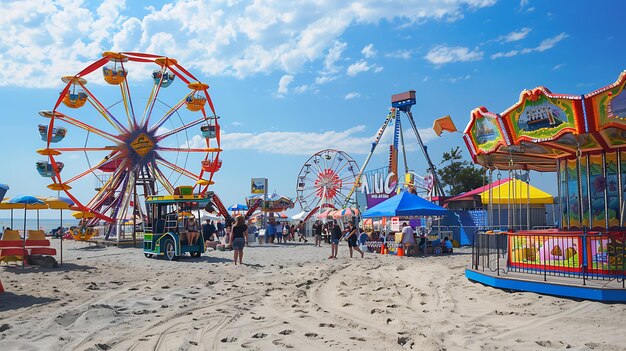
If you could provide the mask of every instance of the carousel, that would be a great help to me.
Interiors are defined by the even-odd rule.
[[[507,230],[486,230],[476,233],[472,251],[472,266],[465,271],[470,280],[500,288],[603,301],[626,301],[626,264],[624,260],[626,232],[624,228],[626,201],[624,194],[626,178],[626,91],[626,70],[615,83],[585,95],[571,95],[555,94],[543,87],[523,91],[518,102],[500,114],[490,112],[483,106],[472,111],[470,121],[464,132],[464,140],[474,161],[487,169],[491,184],[495,173],[508,172],[510,177],[521,178],[530,183],[530,171],[556,172],[557,206],[558,210],[554,228],[537,230],[512,226]],[[507,204],[521,209],[526,205],[513,198]],[[490,189],[489,199],[495,196]],[[487,215],[493,220],[494,212]]]

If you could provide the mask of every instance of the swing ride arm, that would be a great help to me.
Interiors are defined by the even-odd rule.
[[[406,114],[418,141],[418,143],[425,157],[428,164],[429,170],[433,176],[434,180],[435,188],[436,195],[440,196],[444,195],[443,189],[439,180],[436,169],[421,138],[415,123],[410,108],[403,109]]]
[[[397,112],[397,108],[391,108],[390,111],[378,132],[373,143],[370,151],[366,159],[361,167],[357,176],[356,177],[353,187],[347,195],[345,200],[344,207],[347,207],[350,199],[353,194],[356,190],[361,184],[361,178],[368,164],[376,149],[385,130],[389,124],[392,119],[396,118]]]

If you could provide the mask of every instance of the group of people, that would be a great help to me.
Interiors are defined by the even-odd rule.
[[[364,251],[359,246],[359,238],[362,234],[365,235],[361,229],[356,226],[353,222],[349,222],[345,229],[342,230],[338,222],[334,221],[330,222],[330,225],[325,227],[318,219],[313,226],[313,230],[315,235],[315,246],[321,247],[322,236],[324,232],[330,231],[330,236],[329,236],[331,247],[331,255],[327,258],[332,259],[336,259],[337,257],[339,242],[343,240],[347,241],[349,250],[349,254],[352,259],[354,250],[360,253],[361,257],[364,257]]]
[[[273,223],[268,223],[264,236],[259,243],[279,243],[277,244],[285,243],[289,241],[295,241],[297,236],[298,243],[304,241],[306,244],[308,241],[305,234],[304,222],[300,221],[298,224],[280,223],[279,222]]]
[[[402,237],[400,241],[404,249],[416,246],[416,237],[415,233],[413,229],[407,222],[403,222],[402,227]],[[436,246],[441,245],[443,249],[443,252],[453,252],[453,244],[451,240],[446,236],[442,242],[434,242],[433,245]],[[424,231],[419,237],[420,241],[417,245],[417,247],[422,250],[427,243],[427,237]]]

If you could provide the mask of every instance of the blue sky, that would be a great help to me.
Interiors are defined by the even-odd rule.
[[[450,114],[460,131],[466,126],[471,110],[482,105],[494,112],[501,112],[518,101],[520,91],[542,85],[557,93],[584,94],[613,82],[625,68],[622,17],[626,7],[621,1],[592,2],[574,1],[514,1],[472,0],[383,2],[379,1],[133,1],[113,0],[107,1],[1,1],[0,30],[5,34],[0,46],[0,69],[5,77],[0,82],[3,109],[4,138],[0,138],[1,182],[11,186],[8,196],[21,193],[56,195],[45,187],[50,181],[37,175],[35,164],[41,157],[34,151],[44,146],[37,132],[37,124],[46,121],[37,112],[52,109],[62,85],[59,76],[74,74],[100,57],[103,51],[147,52],[173,57],[196,76],[211,86],[210,91],[223,128],[223,164],[213,188],[227,204],[241,202],[248,193],[250,177],[268,177],[270,190],[295,198],[296,177],[303,163],[315,152],[329,147],[346,151],[361,165],[390,107],[390,95],[412,89],[417,91],[417,103],[412,112],[433,159],[438,165],[442,153],[460,145],[465,157],[469,158],[459,133],[444,134],[438,139],[430,129],[434,119]],[[426,168],[424,157],[416,151],[414,138],[408,135],[410,168],[423,175]],[[75,188],[72,194],[85,201],[94,195],[95,179]],[[554,193],[554,176],[534,174],[530,182]],[[69,172],[85,166],[84,156],[64,159]],[[372,158],[371,168],[385,166],[387,156],[383,152]],[[85,140],[71,130],[73,146],[81,146]],[[198,140],[190,135],[191,144]]]

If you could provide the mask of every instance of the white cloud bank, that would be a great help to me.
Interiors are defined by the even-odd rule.
[[[362,124],[343,131],[307,132],[286,132],[282,131],[254,133],[232,133],[222,130],[222,148],[226,150],[248,150],[272,154],[303,155],[310,155],[322,149],[331,148],[341,150],[351,154],[367,154],[370,150],[376,135],[362,135],[365,128]],[[412,130],[407,129],[404,133],[405,144],[408,151],[417,151],[417,143]],[[418,130],[424,143],[428,143],[438,137],[430,127]],[[191,138],[189,145],[193,148],[206,146],[205,141],[200,135],[196,135]],[[393,130],[392,126],[386,129],[381,141],[390,140],[390,134]],[[388,144],[377,148],[377,152],[388,152]],[[187,148],[187,142],[180,147]]]
[[[202,0],[172,1],[142,9],[129,1],[119,0],[105,0],[101,2],[47,0],[17,1],[0,1],[0,32],[4,33],[0,45],[0,71],[13,78],[0,81],[0,86],[55,87],[60,76],[74,73],[97,59],[103,51],[119,51],[152,52],[177,58],[187,69],[206,75],[244,77],[260,73],[281,72],[292,76],[316,61],[325,66],[325,72],[332,72],[342,49],[339,39],[351,25],[376,24],[383,20],[399,19],[406,23],[420,23],[432,19],[453,21],[462,17],[465,11],[494,5],[495,0],[467,0],[382,2],[375,0],[366,0],[346,2],[333,0],[303,1]],[[334,76],[320,74],[319,81],[329,81]],[[373,47],[362,52],[366,58],[374,54]]]
[[[481,60],[483,57],[483,52],[476,48],[472,50],[466,47],[450,47],[441,45],[433,48],[426,54],[425,59],[431,63],[439,66],[450,63],[459,62],[467,62]]]

